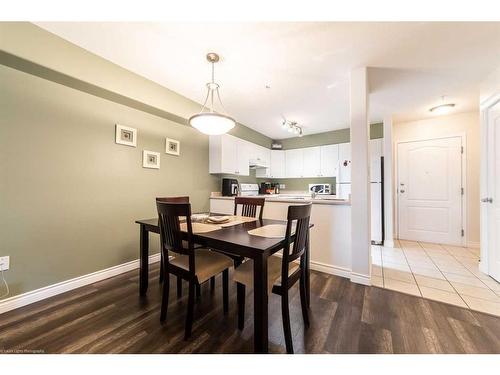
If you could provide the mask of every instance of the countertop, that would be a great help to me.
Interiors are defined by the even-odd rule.
[[[351,205],[351,202],[349,200],[337,198],[321,198],[321,195],[314,199],[309,196],[305,196],[300,198],[295,197],[285,194],[271,195],[259,195],[254,197],[261,197],[270,202],[287,203],[292,203],[311,202],[312,204],[335,205]],[[233,197],[225,196],[211,196],[210,199],[229,200],[234,200],[234,195]]]

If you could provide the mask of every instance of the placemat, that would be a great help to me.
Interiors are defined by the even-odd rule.
[[[267,225],[254,229],[248,231],[248,234],[262,237],[271,238],[283,238],[285,237],[286,229],[286,225],[280,224],[269,224],[271,225]]]
[[[193,233],[205,233],[221,229],[221,225],[209,224],[194,222],[192,222],[192,227]],[[181,231],[186,232],[187,232],[187,224],[183,222],[180,226]]]

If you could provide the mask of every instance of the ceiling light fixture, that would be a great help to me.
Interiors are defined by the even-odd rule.
[[[226,133],[235,126],[236,122],[232,117],[214,111],[214,99],[218,99],[223,113],[226,112],[221,100],[219,89],[220,85],[214,82],[214,66],[220,59],[218,54],[212,52],[207,54],[206,58],[212,65],[212,81],[206,84],[207,90],[207,94],[201,110],[198,114],[191,116],[188,121],[189,125],[195,128],[201,132],[208,135],[218,135]],[[207,101],[210,104],[207,106]]]
[[[302,127],[297,124],[297,122],[288,120],[284,118],[284,116],[283,116],[282,127],[283,129],[289,131],[287,132],[293,133],[299,136],[300,137],[302,137],[303,134]]]
[[[429,109],[430,113],[431,112],[439,115],[448,113],[452,110],[455,105],[454,103],[444,103]],[[442,96],[442,101],[444,102],[445,96]]]

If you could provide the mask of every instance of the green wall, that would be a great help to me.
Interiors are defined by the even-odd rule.
[[[189,127],[42,79],[0,65],[0,79],[2,86],[0,93],[0,151],[1,155],[0,212],[1,255],[11,255],[11,267],[5,274],[14,295],[130,261],[138,258],[138,227],[134,219],[156,217],[154,199],[158,196],[190,195],[194,210],[207,210],[209,193],[218,189],[218,178],[208,174],[208,138]],[[115,122],[138,128],[137,148],[114,144]],[[161,152],[161,170],[142,168],[142,149]],[[181,155],[177,157],[164,154],[166,136],[181,140]],[[157,238],[151,237],[152,252],[157,252]]]
[[[208,174],[208,137],[186,125],[186,116],[200,110],[200,105],[188,99],[78,47],[29,23],[0,23],[0,176],[0,255],[10,255],[10,269],[4,273],[11,289],[9,297],[137,259],[139,244],[137,219],[156,217],[154,198],[160,196],[189,195],[195,211],[208,210],[210,192],[220,190],[220,177]],[[116,122],[138,129],[138,148],[114,144]],[[238,123],[231,134],[270,148],[270,139]],[[161,152],[161,170],[142,169],[142,153],[143,149]],[[165,154],[165,136],[181,141],[181,155],[177,157]],[[158,238],[151,236],[151,254],[158,252]]]
[[[288,149],[292,149],[334,144],[350,142],[350,129],[346,128],[327,132],[302,136],[304,137],[297,137],[278,140],[282,145],[284,150]],[[370,125],[370,139],[383,138],[383,123],[375,123]]]

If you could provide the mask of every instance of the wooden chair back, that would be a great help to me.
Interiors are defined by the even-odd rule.
[[[162,256],[167,266],[168,264],[168,253],[171,252],[189,256],[189,273],[195,275],[194,244],[192,237],[191,206],[189,203],[178,203],[164,202],[157,200],[157,205],[160,233],[160,239]],[[186,242],[183,243],[183,236],[181,230],[180,217],[185,217],[187,229],[187,247],[185,247]]]
[[[237,210],[239,205],[242,205],[241,216],[250,217],[257,217],[257,208],[260,207],[259,217],[258,218],[262,220],[263,211],[265,202],[265,198],[241,197],[235,197],[234,211],[234,215],[237,215]]]
[[[312,203],[305,205],[288,206],[287,223],[285,238],[285,244],[283,249],[282,266],[282,284],[286,286],[289,274],[289,264],[300,257],[301,257],[301,268],[304,266],[302,262],[306,248],[309,234],[309,226]],[[292,237],[295,232],[295,237],[292,243]]]
[[[164,202],[169,203],[189,203],[189,196],[182,196],[178,197],[160,197],[156,198],[156,201]]]

